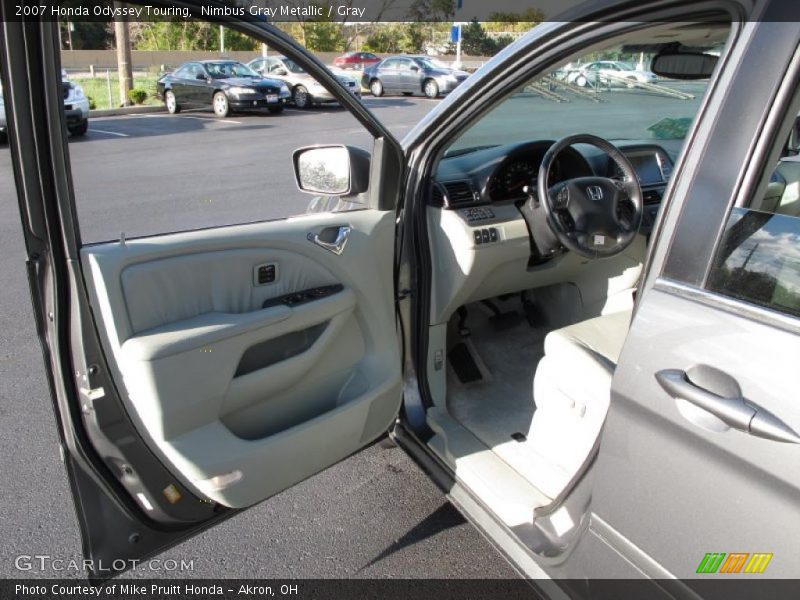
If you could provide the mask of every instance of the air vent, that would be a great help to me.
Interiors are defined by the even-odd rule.
[[[444,193],[441,188],[438,184],[434,184],[432,189],[431,196],[431,205],[436,207],[440,207],[444,206]]]
[[[442,184],[446,191],[447,203],[450,207],[474,203],[476,200],[472,187],[467,181],[455,181]]]

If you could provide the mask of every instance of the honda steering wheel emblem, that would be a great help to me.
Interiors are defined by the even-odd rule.
[[[588,186],[586,189],[588,195],[591,200],[595,201],[599,201],[603,199],[603,189],[599,186]]]

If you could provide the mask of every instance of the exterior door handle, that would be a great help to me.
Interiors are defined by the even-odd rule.
[[[662,388],[672,397],[686,401],[712,414],[730,427],[757,437],[788,443],[800,443],[800,436],[783,421],[771,413],[744,399],[740,393],[734,397],[721,396],[696,385],[690,381],[683,370],[667,369],[656,373],[655,377]]]
[[[314,243],[337,255],[341,255],[344,250],[351,231],[351,226],[338,226],[324,229],[318,234],[309,233],[307,238]]]

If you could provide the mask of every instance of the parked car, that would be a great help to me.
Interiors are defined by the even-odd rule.
[[[61,74],[64,103],[64,111],[67,128],[73,136],[84,136],[88,130],[89,116],[90,111],[89,102],[81,86],[70,81],[66,71],[62,69]]]
[[[219,117],[227,117],[231,112],[267,109],[271,113],[279,113],[291,95],[287,85],[281,81],[264,77],[242,63],[230,60],[203,60],[184,63],[173,72],[160,78],[157,83],[157,96],[164,101],[168,111],[172,114],[178,113],[185,107],[212,107],[215,115]]]
[[[594,61],[581,66],[570,72],[567,76],[568,83],[573,83],[581,87],[602,83],[612,85],[627,85],[632,88],[634,83],[655,83],[659,78],[650,71],[638,69],[629,63],[621,61]]]
[[[380,62],[365,69],[362,78],[362,85],[370,90],[373,96],[380,96],[386,93],[401,93],[407,95],[422,93],[429,98],[436,98],[453,90],[469,76],[467,72],[455,69],[437,60],[426,56],[412,55],[401,55],[385,58]]]
[[[369,52],[361,52],[351,51],[333,59],[333,65],[343,69],[358,70],[362,70],[366,67],[381,61],[381,59],[376,55]]]
[[[66,126],[72,136],[82,136],[87,134],[90,108],[88,99],[80,85],[70,82],[66,71],[62,69],[61,74],[61,86],[63,95],[64,111]],[[8,134],[2,82],[0,82],[0,142],[6,143]]]
[[[272,56],[270,57],[259,57],[249,62],[248,67],[265,76],[285,82],[291,93],[292,101],[297,108],[304,109],[317,104],[337,102],[336,97],[294,61],[284,56]],[[337,74],[337,79],[357,98],[361,98],[360,86],[355,79],[345,74]]]
[[[227,214],[212,228],[82,245],[62,125],[39,117],[56,99],[53,82],[41,77],[58,63],[29,22],[4,21],[2,69],[13,67],[5,97],[30,145],[12,150],[25,251],[18,260],[27,273],[44,366],[64,463],[92,578],[107,578],[309,478],[388,434],[531,583],[530,596],[594,598],[765,598],[796,594],[791,580],[764,596],[764,578],[798,578],[800,406],[797,358],[800,354],[800,172],[793,129],[798,109],[800,23],[785,0],[635,3],[613,0],[582,3],[569,20],[554,17],[499,53],[400,140],[349,96],[343,104],[364,123],[369,150],[338,144],[308,146],[282,157],[260,137],[252,145],[254,169],[265,158],[294,165],[293,176],[301,191],[357,201],[363,210],[230,225]],[[660,76],[690,81],[703,95],[695,101],[619,94],[599,104],[579,93],[568,102],[551,102],[518,92],[538,83],[569,57],[646,45],[656,52],[650,68]],[[267,22],[250,25],[261,41],[293,55],[311,75],[327,76],[315,57]],[[648,125],[671,116],[692,121],[688,134],[670,139],[648,137]],[[59,24],[42,22],[45,39],[54,40]],[[368,513],[374,527],[400,521]],[[308,514],[307,536],[321,519]],[[253,534],[273,535],[268,523]]]

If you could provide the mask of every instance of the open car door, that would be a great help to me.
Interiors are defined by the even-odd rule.
[[[31,297],[86,556],[95,578],[108,577],[161,550],[336,463],[382,435],[396,419],[401,400],[401,355],[395,312],[394,268],[396,211],[403,160],[400,146],[317,60],[267,23],[225,22],[294,59],[330,89],[374,138],[367,190],[358,197],[364,209],[347,212],[308,214],[293,218],[101,243],[83,246],[77,222],[59,78],[58,24],[36,21],[16,22],[2,13],[2,70],[10,133],[10,143],[25,240]]]

